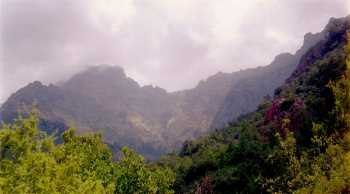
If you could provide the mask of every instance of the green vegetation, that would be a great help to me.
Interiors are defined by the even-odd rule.
[[[170,188],[174,179],[174,175],[172,171],[167,168],[163,168],[147,164],[141,156],[132,151],[127,148],[122,148],[123,155],[119,161],[115,162],[112,161],[112,154],[107,145],[103,143],[100,135],[95,134],[91,134],[80,136],[75,135],[75,131],[71,129],[65,132],[62,137],[64,143],[60,144],[54,144],[54,138],[38,130],[38,120],[36,114],[32,114],[26,119],[21,118],[16,120],[14,124],[10,125],[5,125],[0,131],[0,193],[17,193],[21,194],[40,193],[50,194],[57,193],[120,193],[118,194],[150,193],[155,194],[174,193]]]
[[[339,32],[339,25],[333,25],[338,31],[334,32],[331,25],[326,40],[322,40],[303,57],[296,71],[284,85],[277,89],[273,99],[264,101],[255,112],[244,116],[230,126],[193,141],[186,141],[179,153],[170,154],[155,163],[148,163],[139,155],[125,147],[119,160],[113,162],[111,152],[108,146],[102,142],[101,135],[93,134],[78,136],[73,129],[65,131],[62,136],[62,143],[55,144],[54,137],[39,131],[37,115],[33,113],[26,119],[20,118],[10,125],[4,125],[0,131],[0,193],[106,193],[129,194],[163,194],[172,193],[191,194],[273,193],[278,194],[319,194],[324,193],[345,194],[350,193],[350,33],[346,41],[344,32]]]
[[[321,57],[311,63],[307,69],[278,89],[273,100],[267,100],[261,104],[257,111],[243,117],[237,122],[225,129],[191,142],[186,142],[179,154],[172,154],[162,158],[159,163],[171,167],[176,173],[175,189],[177,193],[194,193],[198,194],[211,193],[296,193],[300,194],[343,193],[350,193],[350,39],[346,47],[344,43],[333,44],[331,49]]]

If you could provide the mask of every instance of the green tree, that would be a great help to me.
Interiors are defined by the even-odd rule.
[[[295,193],[301,194],[336,193],[350,193],[350,34],[348,34],[348,42],[345,47],[346,59],[346,70],[342,77],[338,80],[329,84],[334,96],[335,101],[332,116],[336,118],[334,126],[333,134],[327,137],[315,137],[317,144],[323,147],[326,145],[326,150],[314,159],[311,166],[311,173],[305,176],[305,180],[309,183],[307,185],[299,189]],[[319,126],[318,128],[323,128]]]
[[[148,194],[173,193],[171,187],[174,181],[174,176],[171,170],[157,166],[153,166],[146,163],[142,157],[129,149],[123,148],[124,157],[119,161],[113,162],[111,152],[107,145],[103,143],[101,135],[97,134],[88,134],[81,136],[75,135],[75,130],[71,129],[64,132],[62,138],[64,143],[58,144],[54,144],[54,138],[39,130],[38,127],[38,118],[36,114],[32,114],[27,118],[20,118],[10,125],[4,125],[0,131],[0,193],[38,194],[57,193],[94,193],[98,194],[125,193],[143,193]]]
[[[117,163],[116,168],[117,173],[116,180],[116,193],[125,194],[169,194],[174,192],[170,188],[170,187],[174,181],[175,177],[174,173],[169,169],[162,169],[156,166],[150,167],[147,166],[142,156],[138,155],[133,151],[125,147],[121,149],[123,153],[123,158]]]

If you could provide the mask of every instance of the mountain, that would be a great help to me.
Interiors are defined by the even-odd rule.
[[[121,68],[106,66],[93,67],[73,77],[68,81],[57,86],[52,85],[46,86],[38,82],[31,83],[14,94],[2,108],[4,119],[10,119],[20,111],[25,113],[31,109],[30,103],[35,102],[39,112],[35,112],[24,118],[20,117],[12,124],[0,126],[0,191],[6,193],[170,193],[220,194],[243,193],[251,194],[260,193],[311,194],[325,193],[350,194],[350,16],[345,18],[331,19],[323,32],[323,36],[312,46],[305,50],[291,75],[274,92],[274,96],[265,98],[255,111],[241,116],[224,128],[216,130],[191,141],[186,141],[179,152],[169,153],[157,161],[147,161],[141,156],[126,147],[122,148],[120,158],[113,161],[112,150],[103,142],[102,135],[93,133],[78,136],[73,128],[63,132],[60,143],[54,143],[55,139],[38,129],[50,130],[56,128],[64,129],[70,120],[76,123],[80,132],[95,130],[90,126],[111,125],[111,131],[102,130],[106,142],[116,132],[121,132],[116,137],[120,141],[133,135],[140,141],[153,136],[153,131],[145,132],[149,123],[139,119],[146,118],[155,123],[163,120],[153,115],[171,113],[170,118],[178,117],[179,112],[188,116],[197,112],[202,116],[207,115],[199,104],[209,103],[207,109],[215,110],[217,104],[211,98],[226,99],[225,95],[212,93],[224,90],[230,94],[230,83],[238,87],[251,71],[247,70],[242,78],[220,73],[201,83],[193,90],[171,93],[150,86],[142,87],[126,76]],[[114,131],[115,124],[131,128]],[[102,114],[118,114],[107,118]],[[165,105],[158,109],[153,105]],[[208,94],[205,98],[197,94]],[[144,132],[141,138],[137,132]],[[145,108],[155,108],[146,112]],[[194,124],[198,118],[192,118]],[[134,114],[139,115],[135,121]],[[161,130],[154,133],[161,134]],[[132,142],[128,139],[124,142]]]
[[[245,75],[237,81],[228,93],[220,106],[219,110],[216,114],[212,123],[211,124],[211,128],[217,128],[219,129],[224,127],[231,122],[235,121],[240,115],[254,111],[264,98],[264,97],[268,98],[273,95],[274,90],[278,87],[283,84],[287,77],[291,75],[302,56],[312,47],[325,38],[326,30],[316,34],[308,33],[304,36],[304,42],[301,48],[297,50],[295,54],[293,55],[289,53],[278,54],[269,66],[255,68],[245,71]]]
[[[301,58],[293,71],[283,84],[275,90],[273,98],[267,98],[260,104],[256,110],[241,117],[224,128],[211,133],[196,140],[186,142],[179,153],[170,154],[159,162],[163,166],[169,166],[176,172],[177,176],[175,186],[176,193],[216,193],[220,194],[241,193],[350,193],[350,154],[349,150],[350,146],[350,16],[337,19],[332,18],[323,31],[315,36],[307,35],[314,46],[302,47],[304,54],[300,50],[295,54]],[[242,107],[249,105],[242,100]]]
[[[266,96],[272,95],[274,89],[282,84],[295,68],[302,55],[311,47],[325,37],[323,33],[305,35],[304,45],[294,55],[286,53],[277,56],[270,65],[231,73],[218,73],[201,82],[193,89],[170,93],[159,87],[147,86],[141,87],[137,82],[126,76],[122,67],[104,65],[91,67],[75,75],[68,80],[56,85],[44,85],[37,81],[29,84],[16,92],[1,106],[0,113],[3,121],[12,122],[19,112],[28,113],[35,102],[40,114],[41,120],[40,124],[43,129],[50,132],[57,130],[59,134],[70,126],[76,127],[80,133],[90,131],[102,133],[105,141],[118,151],[121,146],[127,145],[150,158],[156,158],[166,152],[180,147],[187,140],[196,138],[214,129],[220,129],[243,114],[253,111]]]
[[[8,100],[2,107],[2,116],[4,121],[12,123],[12,119],[17,117],[18,112],[29,112],[34,101],[40,114],[42,128],[51,131],[57,129],[64,132],[69,126],[77,127],[79,132],[95,131],[103,133],[105,141],[118,150],[122,145],[127,145],[132,147],[143,153],[148,153],[152,155],[163,152],[164,146],[161,137],[165,120],[172,114],[172,110],[167,109],[171,103],[165,90],[159,88],[147,87],[141,87],[133,80],[127,77],[122,69],[118,67],[106,66],[97,66],[88,69],[74,76],[69,80],[57,86],[52,85],[46,86],[39,82],[32,83],[16,92]]]

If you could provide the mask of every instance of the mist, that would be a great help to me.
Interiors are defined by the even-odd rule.
[[[291,0],[281,1],[277,0],[215,1],[204,0],[200,1],[178,0],[93,0],[89,1],[77,0],[38,0],[34,1],[24,0],[1,0],[1,29],[0,84],[0,104],[11,94],[31,81],[39,80],[45,83],[54,83],[67,79],[74,74],[92,65],[105,64],[117,65],[123,67],[126,73],[142,85],[151,84],[173,91],[194,87],[199,81],[217,72],[231,72],[247,68],[269,64],[277,54],[284,52],[294,53],[301,44],[305,33],[321,31],[331,17],[343,17],[350,14],[350,2],[346,0]]]

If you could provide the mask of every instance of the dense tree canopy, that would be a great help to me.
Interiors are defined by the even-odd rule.
[[[176,173],[175,190],[179,193],[220,193],[224,194],[239,193],[296,193],[300,194],[337,193],[350,193],[350,41],[348,37],[347,45],[339,41],[337,46],[333,40],[324,43],[328,51],[316,60],[312,59],[308,68],[277,90],[276,95],[273,100],[267,100],[254,112],[243,117],[229,127],[194,141],[186,142],[179,155],[171,154],[164,158],[159,162],[170,166]],[[313,58],[315,53],[309,53]],[[316,48],[313,52],[320,52]]]
[[[126,147],[122,149],[123,155],[120,160],[113,162],[112,158],[112,154],[108,146],[102,142],[101,136],[97,134],[89,134],[81,136],[75,135],[75,130],[71,129],[65,132],[62,137],[63,143],[55,145],[53,136],[48,136],[46,133],[39,131],[37,118],[34,113],[27,118],[23,118],[17,119],[15,123],[10,125],[4,125],[0,132],[0,193],[21,193],[25,194],[36,193],[97,193],[105,194],[109,193],[130,194],[138,193],[153,194],[174,193],[171,189],[174,175],[170,169],[147,164],[142,157]]]
[[[76,135],[74,129],[66,130],[62,136],[62,143],[55,142],[54,135],[50,136],[39,130],[37,117],[35,113],[26,118],[20,118],[10,125],[3,125],[0,131],[0,193],[66,193],[167,194],[176,193],[213,194],[252,193],[315,194],[324,193],[345,194],[350,193],[350,34],[345,41],[345,34],[337,33],[328,33],[328,39],[321,42],[304,57],[304,62],[286,84],[277,89],[274,98],[265,100],[255,112],[241,117],[238,121],[225,128],[193,141],[187,141],[179,152],[170,154],[155,163],[148,163],[144,158],[128,148],[124,147],[119,160],[113,161],[109,147],[103,143],[101,135],[96,134]]]

